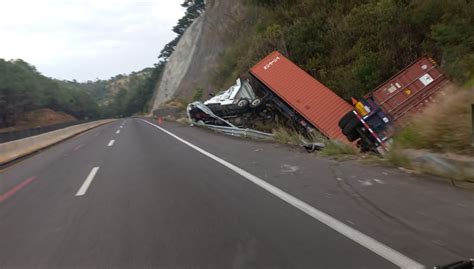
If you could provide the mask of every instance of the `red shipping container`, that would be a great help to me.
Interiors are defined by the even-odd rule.
[[[449,83],[449,81],[440,70],[437,64],[431,58],[424,56],[419,59],[415,62],[398,73],[371,92],[367,97],[372,97],[385,113],[391,117],[394,122],[399,123],[408,115],[423,108],[427,103],[431,101],[435,94]]]
[[[346,138],[342,133],[338,125],[339,120],[348,112],[353,110],[352,106],[325,86],[278,52],[275,51],[266,57],[253,67],[251,68],[250,73],[284,101],[323,134],[331,139],[338,139],[346,142]]]

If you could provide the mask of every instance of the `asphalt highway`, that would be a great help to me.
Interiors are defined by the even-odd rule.
[[[472,192],[448,189],[446,196],[455,198],[441,201],[432,208],[419,204],[402,206],[417,210],[422,207],[427,218],[415,217],[398,208],[394,196],[406,195],[407,203],[416,198],[409,192],[383,195],[372,199],[382,199],[386,204],[367,206],[361,197],[367,197],[363,192],[370,186],[366,182],[350,188],[342,184],[344,167],[334,172],[334,161],[321,160],[271,143],[260,143],[221,136],[199,129],[135,118],[128,118],[104,125],[51,147],[0,171],[0,268],[330,268],[415,268],[474,256],[472,223],[474,223]],[[390,176],[370,182],[377,188],[386,188],[390,183]],[[433,198],[449,187],[428,184]],[[404,191],[415,187],[396,185],[392,190]],[[448,214],[453,214],[458,224],[452,224]],[[447,212],[441,220],[437,212]],[[414,182],[416,186],[422,188],[424,183]],[[311,159],[298,162],[298,158]],[[334,191],[337,185],[341,191]]]

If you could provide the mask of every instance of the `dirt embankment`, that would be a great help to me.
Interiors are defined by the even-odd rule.
[[[13,127],[5,128],[0,129],[0,133],[3,132],[7,132],[21,130],[38,127],[56,124],[74,121],[78,120],[75,117],[63,112],[56,111],[46,108],[45,109],[41,109],[30,111],[25,113],[23,118]]]
[[[164,71],[162,79],[156,86],[153,101],[152,111],[156,109],[165,102],[173,98],[190,99],[198,88],[204,89],[204,94],[212,93],[211,84],[211,79],[214,69],[217,65],[218,58],[228,41],[224,37],[230,26],[241,13],[243,8],[243,0],[208,0],[206,6],[206,12],[191,25],[184,34],[170,58]]]

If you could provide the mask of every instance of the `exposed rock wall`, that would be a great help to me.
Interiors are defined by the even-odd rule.
[[[242,0],[207,0],[206,12],[191,25],[183,35],[165,68],[161,81],[156,85],[153,101],[152,111],[168,100],[178,97],[185,99],[191,98],[197,88],[203,88],[205,93],[211,92],[211,78],[219,56],[225,47],[226,40],[224,40],[225,32],[233,22],[235,17],[241,13],[243,8]]]

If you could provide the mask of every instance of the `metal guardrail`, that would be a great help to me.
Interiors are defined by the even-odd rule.
[[[33,136],[39,135],[45,133],[61,129],[75,125],[81,124],[93,121],[94,120],[81,120],[79,121],[74,121],[56,124],[33,128],[22,130],[8,132],[0,133],[0,143],[4,143]]]
[[[232,136],[245,137],[261,140],[274,140],[274,135],[270,133],[267,133],[251,129],[245,128],[231,127],[212,125],[207,124],[200,122],[198,122],[192,123],[197,126],[206,128]]]

